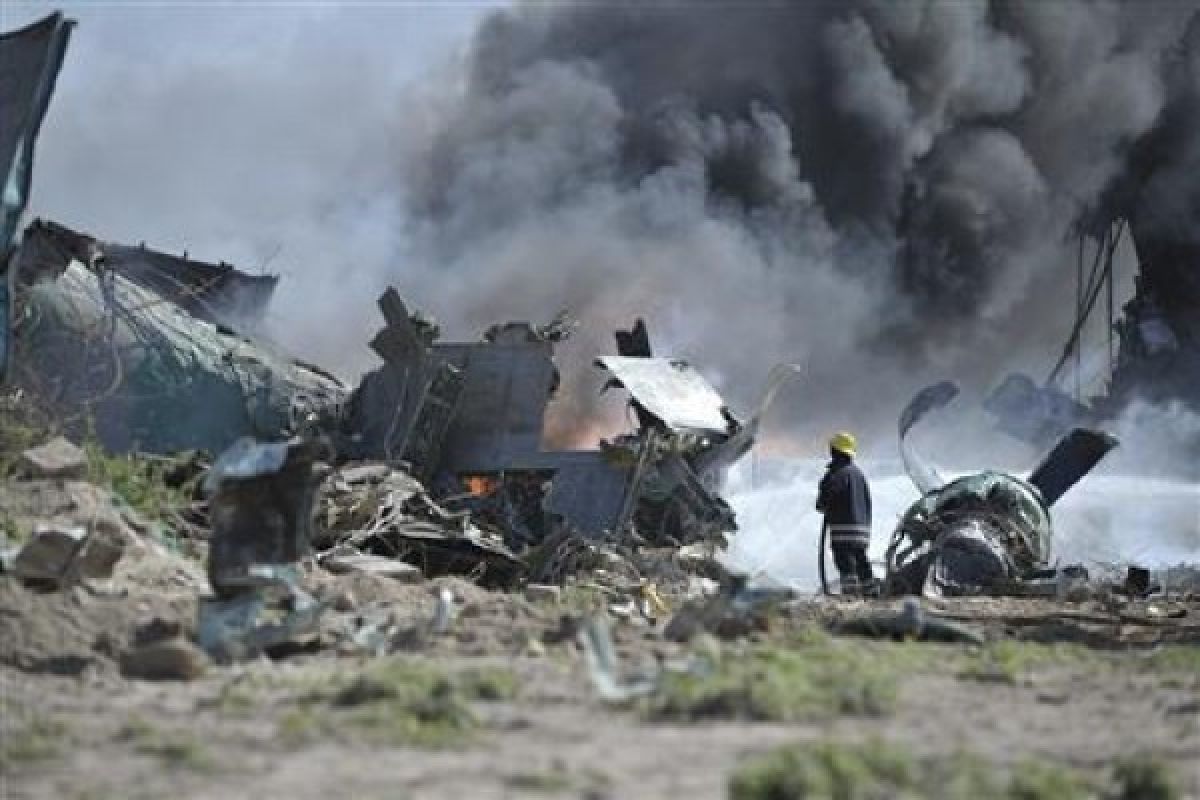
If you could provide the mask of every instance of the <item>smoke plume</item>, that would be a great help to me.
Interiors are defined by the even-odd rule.
[[[982,389],[1010,369],[1043,370],[1070,324],[1074,274],[1070,227],[1123,172],[1132,145],[1153,130],[1168,106],[1195,88],[1173,56],[1196,6],[1184,3],[1057,2],[862,2],[732,5],[610,3],[520,7],[492,14],[475,35],[466,85],[403,163],[417,250],[449,276],[471,276],[453,309],[480,324],[500,311],[535,316],[566,304],[588,322],[589,348],[604,348],[605,327],[645,313],[660,350],[693,357],[718,372],[728,394],[744,403],[773,360],[805,363],[809,382],[794,399],[791,418],[884,431],[913,387],[948,374]]]

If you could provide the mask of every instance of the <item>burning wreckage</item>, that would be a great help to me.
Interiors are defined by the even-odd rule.
[[[9,382],[82,431],[86,425],[108,450],[165,454],[186,449],[226,452],[213,471],[214,559],[222,559],[223,530],[239,537],[282,535],[259,518],[226,524],[229,497],[244,495],[244,507],[254,506],[259,493],[218,490],[279,474],[332,498],[362,487],[382,502],[369,523],[376,534],[348,542],[384,556],[438,562],[438,570],[470,572],[483,563],[498,582],[510,581],[519,567],[514,554],[565,528],[588,539],[625,539],[674,546],[720,539],[735,528],[732,511],[718,493],[724,471],[751,448],[762,410],[744,425],[733,415],[715,389],[685,361],[651,356],[644,323],[617,335],[619,355],[598,358],[612,385],[626,388],[639,423],[636,431],[583,451],[542,451],[543,416],[559,382],[552,348],[570,333],[564,315],[544,327],[518,321],[491,327],[478,342],[441,342],[436,325],[420,312],[411,312],[392,288],[379,299],[386,325],[370,344],[384,362],[351,391],[331,374],[284,356],[233,326],[254,323],[268,302],[276,278],[248,276],[229,266],[204,264],[137,247],[107,244],[54,223],[33,221],[10,265],[14,299]],[[357,465],[338,471],[324,486],[307,478],[312,461]],[[427,526],[400,524],[416,518],[411,505],[424,502]],[[279,558],[252,562],[295,561],[296,550],[283,546]],[[326,529],[315,537],[318,544],[335,543]],[[305,467],[290,467],[300,451]],[[293,506],[313,505],[300,494]]]

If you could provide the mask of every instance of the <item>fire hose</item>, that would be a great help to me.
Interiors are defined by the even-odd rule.
[[[827,543],[829,527],[827,521],[823,520],[819,538],[817,559],[820,585],[822,595],[830,595],[826,572],[825,555],[827,547]]]

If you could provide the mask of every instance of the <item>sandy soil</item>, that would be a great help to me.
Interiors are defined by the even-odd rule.
[[[496,664],[513,670],[519,687],[514,699],[473,704],[481,724],[473,734],[448,746],[429,748],[374,743],[338,726],[300,740],[288,734],[299,696],[369,667],[370,659],[331,652],[211,669],[190,683],[125,680],[106,653],[104,641],[145,622],[144,616],[190,613],[167,602],[161,589],[121,601],[80,591],[35,596],[0,579],[0,613],[8,654],[0,671],[5,751],[0,796],[6,798],[329,798],[493,798],[553,796],[592,798],[725,798],[729,775],[745,758],[778,745],[826,738],[844,742],[885,738],[923,755],[970,750],[1003,767],[1033,756],[1088,772],[1102,770],[1122,754],[1150,753],[1173,765],[1189,796],[1200,797],[1200,672],[1152,669],[1145,649],[1105,655],[1102,667],[1085,658],[1067,658],[1023,668],[1016,680],[982,680],[936,666],[962,656],[968,645],[923,645],[936,657],[900,677],[899,699],[893,712],[877,719],[842,715],[791,724],[720,721],[689,724],[652,722],[637,709],[611,708],[596,698],[575,638],[561,636],[564,604],[529,602],[519,595],[487,592],[460,581],[438,581],[458,593],[465,606],[451,634],[414,643],[392,658],[414,660],[448,672]],[[1066,608],[1067,618],[1047,621],[1048,608],[1024,600],[989,606],[963,601],[945,611],[984,620],[993,636],[1015,631],[1027,635],[1041,618],[1045,632],[1076,640],[1098,611],[1093,607]],[[342,578],[366,601],[391,608],[397,620],[419,620],[432,611],[431,588]],[[624,624],[616,627],[618,647],[627,666],[679,656],[685,648],[665,642],[654,629]],[[847,615],[856,605],[807,605],[795,618]],[[58,639],[48,633],[7,636],[34,623],[69,633]],[[72,669],[50,669],[45,659],[67,652],[78,658]],[[1175,636],[1195,647],[1194,628],[1184,626]],[[1191,605],[1190,618],[1200,618],[1200,606]]]

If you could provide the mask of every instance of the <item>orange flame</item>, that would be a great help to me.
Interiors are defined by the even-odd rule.
[[[478,497],[483,497],[493,494],[500,486],[500,482],[498,478],[488,475],[464,475],[462,479],[463,484],[468,492],[472,495]]]

